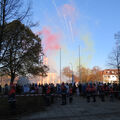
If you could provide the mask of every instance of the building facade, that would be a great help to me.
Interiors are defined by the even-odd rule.
[[[116,69],[106,69],[102,71],[103,79],[104,84],[105,83],[109,82],[110,83],[118,83],[119,79],[118,78],[118,70]]]
[[[60,79],[58,74],[56,70],[51,67],[48,63],[49,63],[48,60],[48,58],[44,56],[43,60],[43,64],[47,65],[49,68],[49,70],[46,77],[41,77],[41,79],[40,83],[44,84],[48,83],[47,84],[53,83],[54,84],[60,83]]]

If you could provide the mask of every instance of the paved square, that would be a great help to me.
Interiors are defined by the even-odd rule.
[[[88,103],[86,102],[86,98],[80,97],[74,97],[73,103],[71,104],[70,105],[67,101],[67,105],[61,105],[60,103],[61,101],[55,103],[51,105],[47,108],[46,107],[46,111],[41,111],[43,112],[36,113],[32,115],[21,117],[20,120],[120,120],[120,101],[116,99],[114,99],[114,102],[110,102],[108,97],[105,102],[101,102],[99,98],[97,98],[97,102],[95,103],[92,102]]]

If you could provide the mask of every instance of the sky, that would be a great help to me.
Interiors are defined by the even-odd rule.
[[[99,66],[102,70],[103,69],[107,68],[106,64],[107,66],[108,57],[115,45],[115,41],[114,36],[115,33],[119,32],[120,28],[120,0],[32,0],[32,21],[40,24],[34,28],[33,27],[33,32],[37,34],[41,37],[42,41],[42,45],[44,50],[45,56],[49,58],[48,59],[49,66],[58,71],[59,71],[60,67],[60,47],[61,49],[61,67],[63,68],[67,66],[69,66],[75,70],[76,68],[79,64],[79,46],[80,48],[80,64],[89,68],[91,68],[95,66]]]

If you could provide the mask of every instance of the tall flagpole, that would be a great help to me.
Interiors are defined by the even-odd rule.
[[[79,78],[81,83],[82,83],[81,76],[80,63],[80,44],[79,47]]]
[[[61,47],[60,49],[60,84],[61,82]]]

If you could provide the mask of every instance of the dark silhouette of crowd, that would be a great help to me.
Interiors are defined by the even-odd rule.
[[[53,85],[55,84],[38,84],[32,83],[34,84],[21,85],[17,85],[19,84],[14,85],[15,93],[17,95],[36,94],[44,96],[46,103],[46,105],[51,105],[49,104],[54,103],[57,98],[60,98],[61,100],[61,104],[63,105],[67,104],[67,99],[69,99],[69,103],[72,103],[74,96],[82,96],[87,99],[85,100],[88,102],[97,102],[97,99],[100,98],[102,102],[104,102],[106,97],[109,97],[109,100],[113,102],[115,98],[116,99],[120,99],[120,85],[118,84],[104,83],[81,83],[83,84],[79,83],[78,84],[74,83],[66,83],[62,82],[64,83]],[[0,85],[0,93],[5,95],[9,95],[10,87],[10,86],[6,84],[3,89]]]

